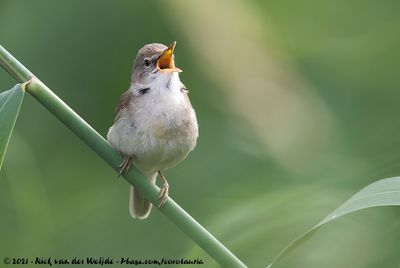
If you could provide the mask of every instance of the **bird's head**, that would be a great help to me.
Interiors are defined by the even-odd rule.
[[[131,78],[132,82],[139,83],[143,85],[151,84],[156,83],[160,80],[168,80],[172,77],[174,73],[182,72],[182,70],[174,66],[174,50],[177,42],[174,42],[168,47],[162,44],[156,43],[146,45],[140,49],[136,57],[133,67],[132,76]]]

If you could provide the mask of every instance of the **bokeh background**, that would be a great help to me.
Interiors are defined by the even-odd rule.
[[[265,267],[279,251],[293,239],[316,223],[361,188],[378,179],[400,175],[400,51],[400,1],[375,1],[260,0],[244,1],[102,1],[0,0],[0,42],[57,94],[104,136],[112,123],[114,109],[119,97],[129,86],[131,66],[138,49],[148,42],[177,43],[176,64],[184,70],[180,78],[187,86],[200,123],[200,136],[196,150],[179,166],[166,172],[171,186],[171,196],[250,267]],[[144,258],[202,258],[207,268],[219,266],[156,209],[146,221],[134,221],[128,215],[128,184],[56,119],[28,94],[24,101],[0,176],[0,257],[31,257],[40,256],[69,258],[92,256]],[[361,211],[331,223],[286,257],[277,267],[399,267],[400,209],[392,207]],[[0,71],[0,90],[7,90],[15,84],[9,75]]]

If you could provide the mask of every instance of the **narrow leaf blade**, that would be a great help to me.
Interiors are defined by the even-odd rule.
[[[13,129],[20,109],[25,90],[24,91],[25,84],[18,84],[11,89],[4,92],[0,93],[0,171],[1,169],[5,154],[11,135]]]
[[[343,216],[363,209],[382,206],[400,206],[400,177],[391,177],[393,178],[382,179],[367,186],[358,192],[342,205],[336,209],[316,225],[295,239],[277,255],[273,261],[266,267],[269,268],[275,263],[286,255],[297,246],[309,238],[320,228],[324,225]]]

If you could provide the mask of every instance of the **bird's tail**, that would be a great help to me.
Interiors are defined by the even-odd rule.
[[[132,218],[139,219],[146,219],[149,215],[151,210],[152,204],[148,200],[144,198],[142,194],[132,186],[130,186],[129,210],[132,217]],[[153,183],[155,183],[157,175],[157,172],[150,177],[149,176],[149,180]]]

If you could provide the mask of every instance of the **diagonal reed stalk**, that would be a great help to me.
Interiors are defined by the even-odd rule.
[[[26,91],[39,101],[43,105],[56,117],[61,121],[85,143],[92,149],[106,162],[116,170],[122,159],[120,155],[111,147],[107,141],[76,113],[25,67],[0,45],[0,63],[3,68],[19,82],[27,82]],[[223,267],[247,267],[240,260],[175,202],[170,197],[167,202],[160,210],[163,214],[185,233]],[[151,183],[136,169],[131,170],[122,176],[135,187],[149,200],[156,206],[158,205],[157,197],[159,190],[157,186]]]

